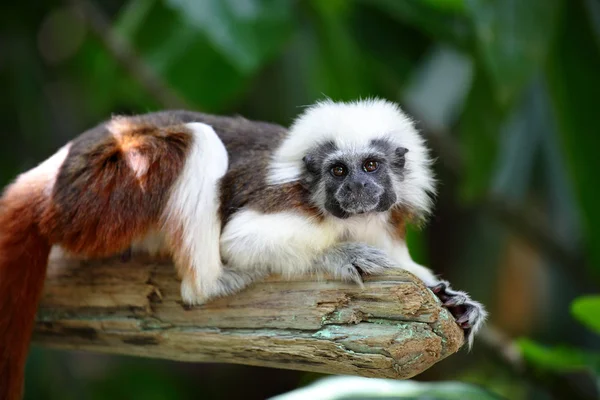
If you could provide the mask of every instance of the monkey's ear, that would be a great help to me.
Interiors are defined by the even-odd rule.
[[[319,169],[316,161],[312,155],[308,154],[302,158],[308,172],[314,174],[318,173]]]
[[[406,159],[405,154],[409,151],[407,148],[403,147],[397,147],[395,151],[395,155],[394,166],[398,168],[403,169],[405,165]]]
[[[407,148],[403,147],[398,147],[395,151],[397,157],[404,157],[404,156],[409,150]]]

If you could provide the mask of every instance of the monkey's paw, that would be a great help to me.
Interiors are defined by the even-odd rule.
[[[225,266],[220,272],[216,279],[207,279],[201,276],[199,277],[193,274],[182,279],[181,288],[181,296],[184,303],[188,305],[201,305],[213,299],[229,295],[240,291],[256,280],[263,278],[266,274],[261,271],[242,271],[230,269]]]
[[[320,266],[333,275],[338,279],[354,282],[363,286],[362,275],[369,275],[382,274],[388,269],[393,268],[395,264],[388,257],[385,252],[378,249],[362,243],[344,243],[330,250],[324,255],[320,261]]]
[[[182,300],[185,305],[190,306],[202,305],[204,303],[208,300],[204,292],[201,282],[200,283],[192,273],[188,275],[183,277],[181,284],[180,291]]]
[[[467,339],[468,347],[471,349],[475,334],[480,330],[487,316],[487,313],[483,305],[471,299],[467,293],[460,291],[456,291],[452,289],[447,281],[443,281],[430,288],[437,296],[454,317],[458,325],[462,328]]]

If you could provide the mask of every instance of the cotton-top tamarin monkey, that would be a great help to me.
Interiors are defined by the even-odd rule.
[[[100,257],[118,254],[132,248],[171,253],[182,281],[181,294],[184,302],[197,305],[216,297],[232,294],[273,272],[286,276],[324,272],[344,280],[361,282],[361,274],[378,274],[397,267],[414,273],[439,296],[465,331],[469,343],[485,319],[486,311],[464,293],[455,291],[424,267],[412,261],[405,242],[405,223],[422,221],[431,210],[434,185],[427,148],[409,118],[395,104],[382,100],[366,100],[349,103],[321,102],[305,110],[288,130],[274,124],[181,111],[161,112],[138,116],[118,116],[80,135],[42,164],[18,177],[0,199],[0,399],[9,400],[21,398],[24,364],[52,245],[83,257]]]

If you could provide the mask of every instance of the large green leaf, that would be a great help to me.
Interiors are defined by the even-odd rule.
[[[465,14],[464,4],[464,0],[403,0],[399,1],[395,0],[360,0],[364,3],[379,8],[393,17],[405,24],[413,26],[422,32],[437,40],[461,47],[466,47],[470,39],[470,28],[468,19]]]
[[[217,112],[222,110],[248,86],[256,71],[281,49],[291,30],[291,3],[287,1],[278,2],[271,7],[270,1],[228,2],[198,2],[146,0],[131,0],[117,16],[114,23],[114,30],[129,42],[134,50],[162,80],[191,104],[207,111]],[[148,96],[136,83],[135,78],[121,68],[112,57],[93,43],[87,43],[80,57],[84,62],[79,69],[85,72],[90,88],[95,94],[92,100],[97,109],[105,110],[114,107],[115,100],[118,104],[139,104],[144,108],[149,102],[143,98]],[[216,28],[222,29],[223,37],[216,38]],[[210,18],[209,24],[205,24],[202,18]],[[209,13],[198,16],[202,10]],[[228,47],[228,44],[236,44],[235,48]]]
[[[465,0],[420,0],[424,3],[427,3],[433,7],[442,10],[446,11],[463,12],[465,8]]]
[[[561,27],[551,52],[546,70],[551,97],[560,134],[562,147],[568,166],[572,182],[580,207],[583,225],[586,233],[588,248],[596,270],[600,272],[600,209],[598,202],[600,195],[600,187],[598,174],[600,170],[600,159],[597,152],[600,147],[600,120],[598,116],[598,95],[600,91],[600,52],[590,27],[590,21],[586,16],[583,6],[579,0],[571,0],[565,8]]]
[[[571,305],[571,313],[583,324],[597,333],[600,334],[600,295],[592,295],[590,296],[583,296],[574,300]]]
[[[514,99],[528,79],[544,62],[553,37],[562,0],[466,0],[466,7],[474,25],[478,52],[494,83],[497,99],[502,104],[508,104]]]
[[[168,5],[179,12],[182,17],[193,27],[204,34],[214,48],[227,58],[229,62],[245,74],[251,73],[261,66],[265,59],[273,55],[282,45],[290,32],[292,17],[292,0],[256,0],[234,1],[210,0],[197,1],[191,0],[167,0]]]
[[[349,21],[348,31],[358,47],[358,57],[365,65],[366,70],[361,80],[365,81],[365,76],[373,80],[374,91],[370,94],[377,94],[390,99],[399,99],[399,91],[421,67],[423,57],[431,47],[432,39],[415,28],[401,23],[379,7],[374,7],[368,3],[359,3],[353,8]]]
[[[247,83],[248,77],[238,70],[210,41],[198,28],[187,20],[184,14],[176,10],[164,7],[163,3],[159,2],[149,12],[142,25],[130,39],[152,68],[169,84],[191,102],[206,110],[215,111],[221,109],[226,102],[234,97]]]

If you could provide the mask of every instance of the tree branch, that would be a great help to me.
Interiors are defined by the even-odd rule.
[[[223,362],[330,373],[395,378],[410,378],[457,351],[463,343],[463,333],[447,310],[441,306],[436,297],[413,275],[400,270],[389,275],[366,278],[364,290],[355,285],[326,280],[304,279],[284,282],[273,277],[236,295],[214,301],[203,306],[189,307],[182,304],[179,293],[179,282],[170,263],[138,259],[126,264],[117,260],[80,262],[58,258],[51,262],[43,300],[38,315],[34,341],[45,346],[197,362]]]

